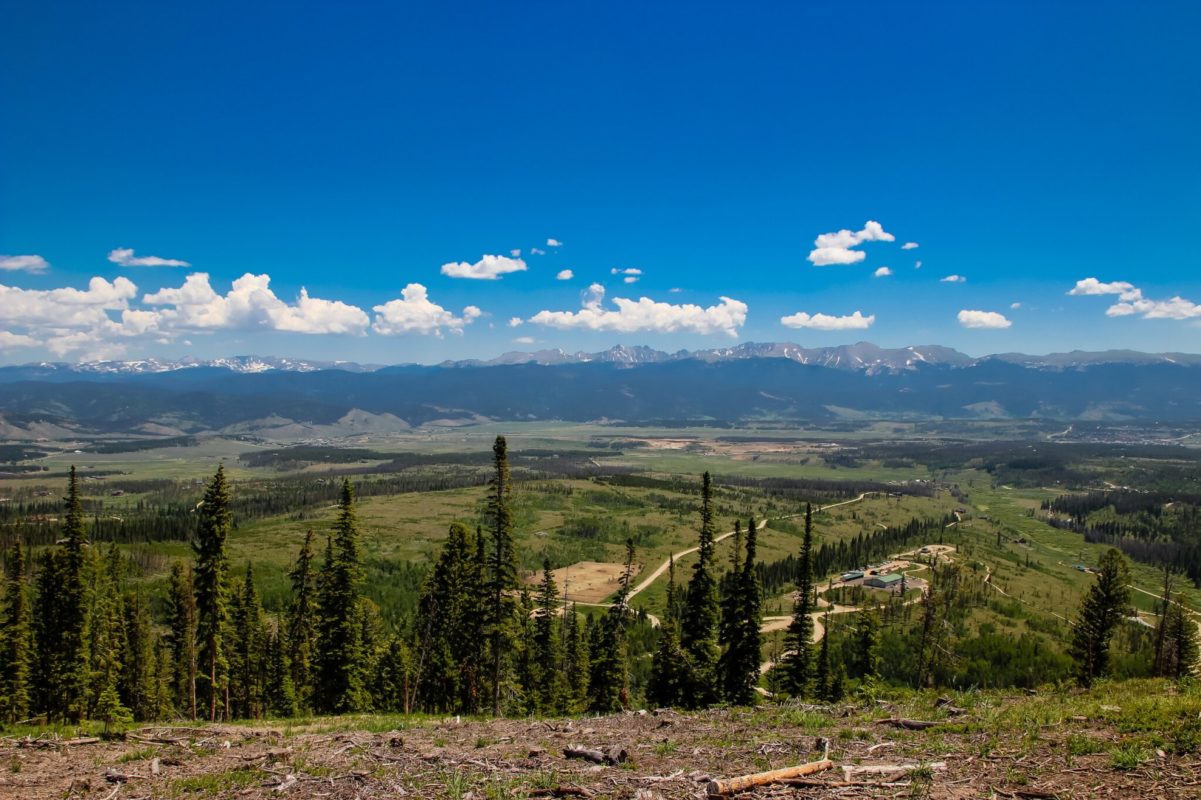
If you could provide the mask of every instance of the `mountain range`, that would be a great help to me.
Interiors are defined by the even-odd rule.
[[[872,419],[1034,419],[1190,423],[1201,421],[1201,356],[1117,351],[1036,356],[1005,354],[976,358],[939,346],[888,349],[862,343],[832,348],[805,348],[789,344],[745,344],[730,348],[667,354],[645,347],[618,347],[599,353],[566,353],[556,350],[504,355],[491,361],[463,361],[432,365],[378,366],[253,357],[204,361],[98,362],[78,365],[44,364],[0,368],[0,439],[56,438],[61,432],[176,435],[210,431],[295,439],[384,432],[425,424],[459,424],[481,420],[621,421],[632,424],[735,423],[751,421],[812,422]]]

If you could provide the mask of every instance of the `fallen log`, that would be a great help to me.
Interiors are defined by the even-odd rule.
[[[615,766],[627,760],[628,752],[625,748],[615,745],[604,751],[598,749],[584,748],[576,746],[569,746],[564,749],[564,756],[569,759],[580,759],[589,761],[593,763]]]
[[[926,769],[933,771],[946,770],[946,762],[939,762],[879,765],[866,765],[854,766],[848,765],[841,767],[845,780],[849,781],[853,776],[886,775],[891,776]]]
[[[708,785],[708,796],[713,797],[727,796],[756,787],[786,781],[833,768],[834,764],[829,758],[796,766],[720,780],[711,780]]]
[[[531,798],[543,798],[550,797],[554,798],[571,797],[577,797],[590,798],[594,796],[594,792],[586,788],[572,785],[567,785],[550,788],[536,789],[531,791],[527,796]]]
[[[910,730],[923,730],[940,725],[945,724],[945,721],[939,721],[917,720],[901,718],[886,718],[888,719],[877,720],[874,724],[885,725]]]

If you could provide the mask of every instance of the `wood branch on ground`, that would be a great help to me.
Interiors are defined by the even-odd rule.
[[[603,751],[598,749],[586,748],[575,746],[569,746],[564,749],[564,756],[569,759],[582,759],[594,763],[614,766],[624,762],[628,759],[628,751],[620,745],[614,745]]]
[[[529,792],[528,797],[533,798],[539,798],[552,797],[556,798],[567,797],[579,797],[590,798],[594,796],[594,792],[588,789],[577,786],[566,785],[550,788],[535,789]]]
[[[945,724],[945,721],[918,720],[901,718],[888,718],[875,721],[876,725],[885,725],[910,730],[923,730]]]
[[[833,768],[834,764],[829,758],[796,766],[718,780],[711,780],[708,785],[708,796],[713,797],[728,796],[752,788],[781,782]]]
[[[935,771],[941,771],[946,769],[946,762],[922,762],[906,764],[860,765],[853,766],[847,765],[841,767],[845,781],[849,781],[856,776],[881,775],[893,776],[923,769],[927,769]]]

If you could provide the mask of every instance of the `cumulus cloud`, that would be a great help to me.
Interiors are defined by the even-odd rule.
[[[548,238],[546,241],[546,245],[550,247],[559,247],[563,244],[561,241],[554,238]]]
[[[641,269],[635,268],[627,268],[623,269],[614,267],[610,270],[610,274],[615,275],[640,276],[644,273]]]
[[[881,266],[875,270],[874,275],[876,277],[885,277],[893,275],[893,271],[887,266]]]
[[[919,244],[915,242],[905,242],[901,247],[902,250],[908,250],[917,249],[919,246]]]
[[[47,260],[39,255],[31,254],[27,255],[0,255],[0,271],[24,271],[34,273],[40,273],[46,271],[50,266]]]
[[[372,326],[373,330],[382,335],[396,335],[414,333],[441,337],[445,329],[460,335],[465,327],[483,314],[478,307],[471,305],[464,308],[461,316],[457,316],[429,299],[426,287],[417,283],[410,283],[402,291],[402,297],[372,308],[377,314]]]
[[[1156,300],[1146,297],[1141,289],[1126,281],[1118,281],[1106,283],[1091,277],[1078,281],[1073,289],[1068,292],[1069,295],[1086,296],[1116,295],[1119,301],[1106,309],[1106,315],[1112,317],[1130,316],[1137,315],[1144,319],[1162,319],[1183,320],[1201,317],[1201,306],[1178,295],[1165,300]]]
[[[1020,309],[1022,307],[1022,303],[1020,302],[1015,302],[1017,301],[1010,303],[1010,308],[1014,310]]]
[[[189,262],[177,259],[162,258],[157,256],[145,256],[139,257],[135,256],[135,251],[131,248],[118,248],[109,252],[108,259],[112,263],[125,267],[187,267],[192,266]]]
[[[185,330],[262,329],[311,334],[364,334],[369,322],[367,314],[360,308],[341,302],[311,297],[303,287],[295,304],[289,304],[278,298],[270,288],[270,275],[247,273],[233,282],[231,290],[222,296],[212,288],[208,273],[194,273],[187,276],[183,285],[176,288],[166,288],[143,296],[143,304],[164,307],[158,312],[163,328]]]
[[[854,264],[865,259],[866,255],[863,251],[852,249],[866,242],[873,241],[895,241],[895,236],[886,232],[878,222],[869,219],[861,231],[853,231],[846,229],[819,235],[814,242],[815,247],[808,256],[808,260],[817,266]]]
[[[574,278],[574,274],[573,270],[569,269],[564,269],[559,271],[556,275],[556,279],[562,281],[570,280]]]
[[[915,269],[921,269],[922,265],[923,262],[921,260],[917,260],[915,263]]]
[[[0,350],[12,349],[24,347],[36,347],[39,343],[37,340],[30,336],[22,334],[17,334],[7,331],[0,330]]]
[[[44,346],[56,355],[78,350],[99,357],[116,354],[120,346],[111,342],[143,333],[156,326],[156,315],[152,312],[129,309],[129,302],[136,297],[138,287],[126,278],[120,276],[111,282],[99,277],[93,277],[85,290],[68,287],[45,290],[32,290],[0,284],[0,324],[4,329],[7,346]]]
[[[497,280],[504,274],[526,271],[528,266],[521,258],[512,258],[500,255],[483,255],[480,260],[474,263],[460,262],[453,262],[442,265],[441,274],[454,278],[485,280]]]
[[[964,328],[985,329],[1006,329],[1012,325],[1011,321],[1002,314],[998,312],[978,310],[964,310],[958,312],[957,319]]]
[[[940,282],[955,283],[962,283],[967,281],[966,277],[956,274],[952,274],[940,279]]]
[[[745,323],[748,307],[742,301],[722,296],[719,304],[703,308],[693,304],[669,304],[642,297],[637,300],[617,297],[612,299],[613,308],[604,308],[605,288],[594,282],[583,296],[582,307],[579,311],[539,311],[529,322],[560,329],[580,329],[597,331],[669,333],[683,331],[705,335],[720,333],[737,338],[739,328]]]
[[[628,284],[632,284],[638,282],[639,277],[634,275],[628,275],[623,278],[623,283]]]
[[[509,319],[508,326],[511,327],[517,327],[523,324],[524,320],[520,317],[515,316]]]
[[[522,250],[519,248],[515,248],[510,250],[510,255],[515,258],[520,257]]]
[[[798,329],[803,328],[822,330],[859,330],[868,328],[875,322],[875,315],[864,316],[860,311],[856,310],[853,314],[844,316],[836,316],[819,313],[811,315],[805,312],[800,312],[780,318],[780,322],[787,327]]]
[[[520,337],[516,337],[513,341],[518,344],[526,345],[530,345],[534,344],[536,340],[532,337],[528,336],[522,336]]]
[[[532,247],[530,251],[532,255],[544,255],[546,251],[541,249],[537,247]]]

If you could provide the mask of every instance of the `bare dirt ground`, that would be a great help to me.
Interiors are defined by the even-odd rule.
[[[568,594],[570,600],[591,604],[600,603],[618,591],[625,564],[588,561],[583,561],[551,571],[557,586]],[[539,584],[542,578],[541,573],[534,573],[524,579],[527,584],[534,585]]]
[[[1038,698],[999,698],[990,707],[925,713],[943,716],[940,726],[916,732],[880,723],[919,711],[881,703],[831,707],[793,706],[711,711],[692,714],[663,711],[578,719],[465,721],[368,717],[319,719],[295,726],[146,727],[129,731],[123,741],[81,741],[76,743],[50,736],[0,739],[0,797],[9,798],[256,798],[502,798],[581,797],[641,799],[705,797],[708,781],[818,760],[823,737],[828,739],[834,768],[787,783],[776,783],[733,796],[752,798],[852,798],[900,797],[957,800],[969,798],[1196,798],[1201,795],[1201,758],[1147,747],[1137,750],[1105,711],[1048,724],[1045,720],[999,723],[1007,704],[1038,705]],[[614,754],[613,764],[595,764],[563,755],[568,747],[594,748]],[[880,772],[860,769],[872,765],[910,769]],[[378,731],[390,722],[404,729]]]

